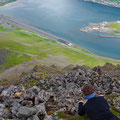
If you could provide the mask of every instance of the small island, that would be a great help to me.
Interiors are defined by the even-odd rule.
[[[109,22],[95,23],[89,23],[89,25],[85,28],[80,29],[81,31],[86,32],[100,32],[109,33],[113,34],[120,35],[120,21],[117,21],[113,22]]]
[[[17,1],[15,0],[0,0],[0,6],[3,6],[9,3]]]

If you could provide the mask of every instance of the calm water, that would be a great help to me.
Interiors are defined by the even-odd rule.
[[[0,14],[4,14],[12,17],[20,21],[38,28],[51,33],[58,36],[68,40],[81,46],[89,50],[95,54],[102,56],[110,57],[116,59],[120,59],[120,39],[106,38],[100,38],[97,36],[93,34],[89,33],[80,32],[80,28],[84,27],[88,25],[88,23],[100,22],[107,21],[113,21],[120,20],[120,8],[118,8],[110,7],[89,2],[85,2],[82,0],[19,0],[19,1],[0,8]]]

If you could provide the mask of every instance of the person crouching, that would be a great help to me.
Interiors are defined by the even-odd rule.
[[[84,98],[88,101],[85,104],[85,102],[81,100],[79,103],[78,112],[79,115],[82,116],[85,114],[87,114],[90,119],[91,120],[120,120],[118,117],[117,117],[111,112],[108,104],[104,97],[105,96],[96,96],[94,87],[92,85],[88,84],[87,84],[83,87],[82,91],[83,91]]]

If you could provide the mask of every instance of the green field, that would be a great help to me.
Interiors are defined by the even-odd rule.
[[[113,28],[115,30],[111,31],[110,32],[110,33],[115,34],[120,34],[120,24],[118,24],[114,22],[112,23],[109,24],[111,25],[107,25],[104,27],[109,28]]]
[[[10,51],[10,54],[7,55],[5,63],[1,65],[0,66],[1,69],[4,70],[4,68],[8,68],[22,63],[27,61],[36,60],[41,60],[45,58],[48,60],[50,59],[49,56],[49,55],[56,56],[63,56],[65,57],[64,61],[70,62],[72,64],[87,65],[91,67],[93,67],[97,65],[103,65],[107,62],[109,62],[115,64],[120,64],[120,61],[116,61],[99,57],[96,56],[82,48],[78,46],[72,47],[67,46],[45,37],[39,35],[35,33],[27,31],[28,30],[23,30],[19,28],[17,28],[13,30],[8,28],[3,28],[1,25],[0,28],[0,48],[3,49]],[[14,26],[11,27],[15,28]],[[57,61],[57,59],[54,60]],[[60,59],[62,59],[61,57]]]

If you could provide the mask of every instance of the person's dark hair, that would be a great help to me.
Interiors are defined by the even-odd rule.
[[[92,94],[92,92],[93,94],[95,90],[93,86],[89,84],[86,84],[83,88],[82,90],[84,95],[87,96]]]

